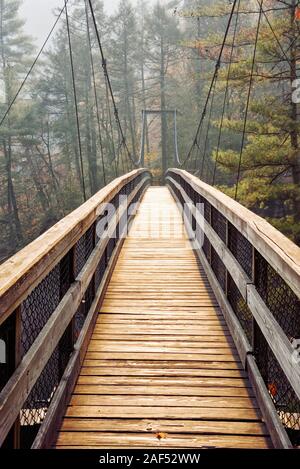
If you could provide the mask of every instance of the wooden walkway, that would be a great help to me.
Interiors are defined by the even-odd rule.
[[[230,335],[203,270],[198,264],[185,233],[179,211],[167,188],[153,188],[148,190],[124,245],[106,294],[80,376],[64,419],[57,441],[56,448],[210,448],[214,447],[247,448],[265,448],[272,446],[246,374],[243,369]]]

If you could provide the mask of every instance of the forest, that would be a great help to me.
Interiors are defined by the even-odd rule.
[[[24,33],[24,19],[19,11],[23,0],[0,0],[0,263],[45,231],[117,176],[132,169],[140,151],[142,109],[177,109],[179,154],[185,168],[210,184],[214,185],[269,221],[291,239],[300,244],[300,184],[299,114],[295,90],[299,71],[300,10],[297,0],[240,0],[229,29],[220,62],[218,58],[233,1],[195,0],[156,2],[120,0],[116,13],[107,15],[102,0],[93,0],[94,12],[103,45],[102,55],[88,0],[68,0],[64,9],[55,11],[56,22],[50,39],[39,55],[33,39]],[[150,118],[146,136],[146,165],[157,175],[161,174],[162,156],[166,158],[169,167],[174,165],[173,121],[165,115]],[[209,88],[214,72],[216,76],[210,95]]]

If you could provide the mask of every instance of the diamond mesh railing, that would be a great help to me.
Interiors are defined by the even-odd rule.
[[[166,177],[167,183],[180,204],[192,203],[196,211],[196,204],[204,203],[204,241],[202,246],[198,246],[233,312],[237,318],[254,356],[269,395],[272,400],[278,415],[293,444],[300,445],[300,380],[293,379],[294,372],[299,377],[300,355],[295,347],[300,346],[300,327],[299,274],[290,260],[290,255],[279,257],[272,244],[272,236],[278,239],[279,233],[264,221],[227,197],[184,171],[178,170],[168,170]],[[290,364],[284,367],[281,352],[275,349],[271,339],[272,333],[280,339],[280,329],[285,334],[288,341],[289,354],[286,359]],[[255,315],[264,313],[276,320],[273,332],[268,331],[268,326],[259,328]],[[248,296],[248,287],[253,286],[258,307],[254,308]],[[285,245],[289,243],[290,248],[300,259],[298,248],[282,237],[283,253]],[[261,231],[267,224],[268,236],[263,236]],[[218,236],[211,239],[210,234],[211,227]],[[218,252],[228,253],[226,257],[220,256]],[[193,215],[193,227],[197,220]],[[259,313],[254,309],[260,309]],[[216,238],[219,250],[216,245]]]
[[[7,311],[8,317],[0,325],[0,402],[9,392],[8,387],[12,386],[12,379],[18,365],[23,366],[23,361],[36,346],[46,328],[51,327],[51,320],[55,321],[57,312],[63,305],[70,291],[74,292],[79,278],[89,275],[90,280],[86,286],[70,321],[60,333],[61,337],[53,348],[38,377],[34,381],[19,409],[13,410],[16,414],[16,418],[12,420],[12,427],[0,429],[3,447],[30,447],[34,440],[45,417],[68,364],[88,315],[98,297],[97,293],[101,287],[104,276],[117,246],[123,235],[121,220],[126,221],[130,215],[132,205],[139,201],[149,182],[150,174],[144,170],[137,170],[111,183],[111,196],[99,194],[99,202],[93,205],[87,215],[88,223],[83,220],[78,220],[78,227],[74,221],[74,215],[69,218],[73,224],[70,229],[67,218],[63,221],[66,228],[66,236],[72,234],[70,243],[64,242],[64,238],[60,238],[54,248],[56,261],[52,262],[51,252],[46,251],[44,257],[37,259],[36,271],[39,272],[39,265],[45,270],[43,263],[52,267],[40,278],[33,279],[36,285],[33,289],[28,279],[30,275],[29,267],[8,293],[0,297],[0,313]],[[97,231],[98,223],[104,219],[108,228],[116,226],[111,237],[104,238]],[[6,422],[9,409],[1,409],[0,414],[0,422]],[[43,240],[42,238],[26,249],[30,252],[34,252]],[[18,289],[22,283],[28,282],[28,288],[18,297]],[[108,202],[115,208],[114,216],[107,216]],[[11,435],[17,433],[21,434],[19,441]],[[51,230],[43,236],[49,241]],[[80,236],[75,234],[81,230],[82,226],[86,226]],[[20,386],[19,392],[22,396],[26,391]],[[60,245],[62,245],[61,252],[66,251],[59,259]],[[128,205],[123,205],[124,196],[126,196]],[[99,256],[98,261],[92,262],[94,256]],[[11,305],[7,295],[11,295]],[[5,270],[5,263],[1,268]]]

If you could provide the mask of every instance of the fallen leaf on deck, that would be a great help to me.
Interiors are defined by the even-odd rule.
[[[155,435],[158,440],[166,439],[168,435],[166,434],[168,433],[161,432],[157,432],[159,433],[155,433],[157,434]]]

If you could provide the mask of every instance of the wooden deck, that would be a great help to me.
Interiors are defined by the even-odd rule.
[[[148,189],[123,248],[108,288],[79,378],[57,439],[56,448],[212,448],[269,448],[271,443],[252,390],[204,272],[198,264],[185,233],[180,214],[167,188],[153,188]]]

